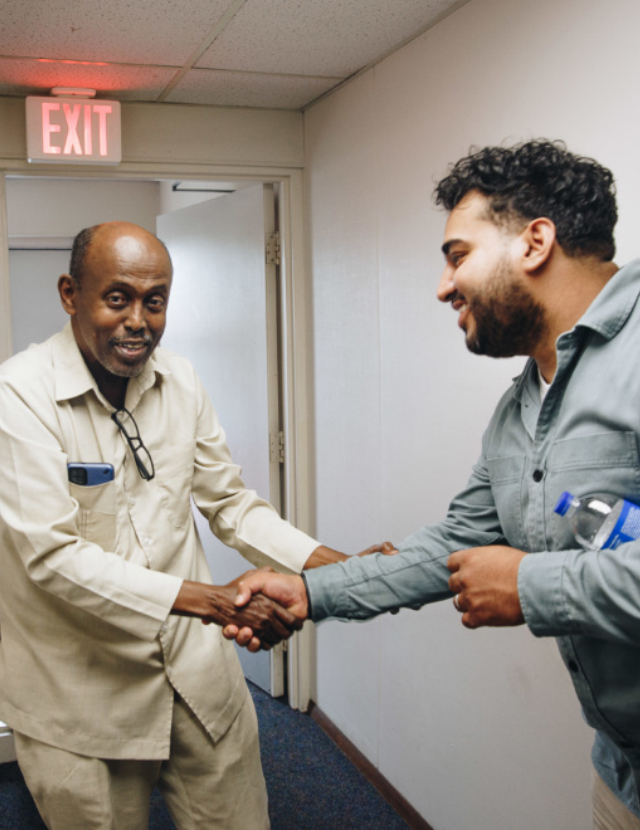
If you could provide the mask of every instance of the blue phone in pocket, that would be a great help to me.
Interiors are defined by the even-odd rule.
[[[68,481],[77,485],[89,487],[100,485],[114,480],[114,470],[113,465],[106,463],[89,463],[73,462],[68,464]]]

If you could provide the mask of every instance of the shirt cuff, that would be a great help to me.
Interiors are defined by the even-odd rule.
[[[312,620],[313,618],[312,602],[310,596],[309,590],[304,570],[300,575],[303,581],[306,593],[307,599],[307,614],[308,618]]]
[[[316,623],[329,617],[340,618],[340,610],[344,620],[345,600],[345,573],[342,563],[335,563],[304,571],[302,575],[307,592],[309,604],[309,618]]]

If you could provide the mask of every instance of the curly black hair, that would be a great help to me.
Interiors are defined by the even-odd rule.
[[[451,211],[469,191],[476,190],[486,196],[491,217],[497,223],[521,223],[543,216],[555,223],[557,241],[568,256],[597,256],[603,261],[611,261],[615,253],[613,232],[617,219],[614,177],[610,171],[592,159],[578,156],[568,152],[563,142],[539,139],[521,143],[511,148],[498,147],[472,148],[469,154],[451,166],[447,175],[437,184],[434,194],[436,203]]]

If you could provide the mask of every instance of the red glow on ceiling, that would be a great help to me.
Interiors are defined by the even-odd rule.
[[[108,66],[109,64],[105,62],[82,61],[61,59],[45,59],[41,58],[39,59],[35,59],[39,62],[48,63],[53,63],[71,65],[94,66]]]

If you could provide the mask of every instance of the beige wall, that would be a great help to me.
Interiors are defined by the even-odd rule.
[[[270,166],[301,167],[303,156],[302,133],[302,115],[292,111],[162,104],[124,103],[122,107],[122,144],[123,162],[115,168],[96,165],[68,166],[72,170],[96,174],[101,171],[139,169],[145,164],[157,172],[158,166],[167,165],[177,168],[181,165],[222,165],[258,167]],[[0,97],[0,168],[10,169],[20,167],[44,174],[61,170],[61,165],[45,164],[26,165],[25,103],[23,99]]]
[[[538,135],[565,139],[573,150],[593,155],[612,168],[620,181],[619,263],[638,254],[638,205],[640,159],[634,106],[640,79],[637,49],[640,9],[635,0],[537,0],[473,0],[441,24],[305,113],[306,178],[314,327],[317,534],[324,542],[355,551],[386,537],[398,541],[421,525],[441,518],[451,496],[462,486],[479,451],[481,433],[498,398],[522,365],[520,361],[495,361],[468,355],[451,309],[436,302],[435,290],[443,264],[439,248],[445,217],[430,204],[434,181],[471,146],[513,141]],[[465,631],[450,602],[364,624],[327,623],[319,627],[316,701],[437,830],[582,830],[589,825],[590,730],[583,724],[571,685],[552,641],[534,639],[527,629]]]

